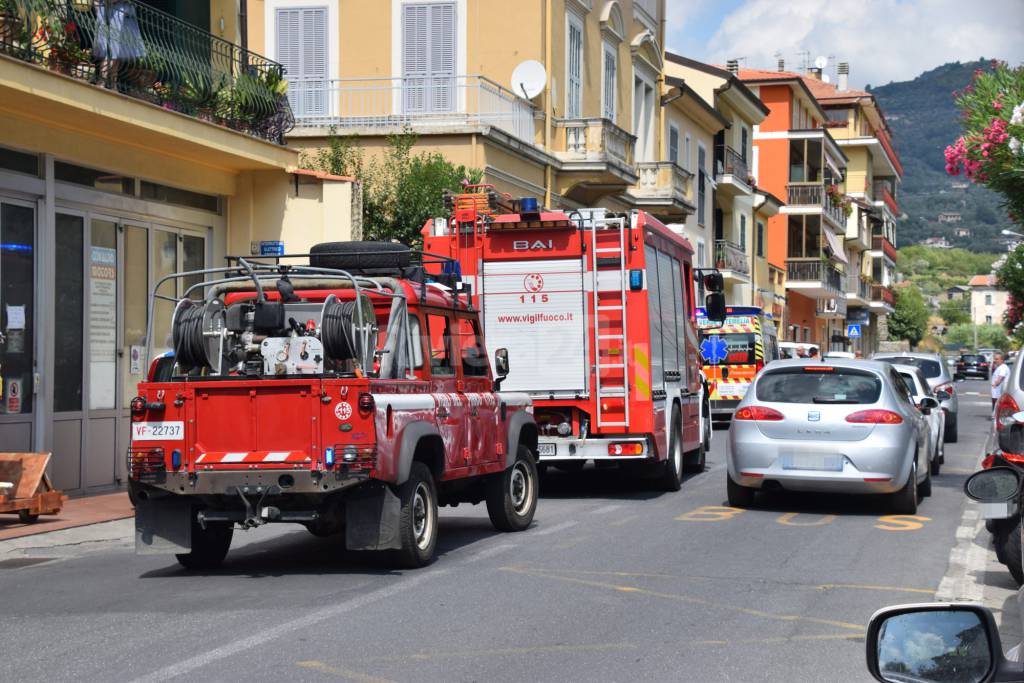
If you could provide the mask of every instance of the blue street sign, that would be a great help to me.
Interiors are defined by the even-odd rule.
[[[712,335],[705,338],[701,343],[701,354],[703,359],[710,364],[715,365],[723,361],[727,357],[728,346],[725,340],[718,335]]]
[[[285,253],[283,241],[262,241],[259,243],[260,253],[261,256],[279,256]]]
[[[850,338],[861,338],[861,324],[848,324],[846,328],[846,336]]]

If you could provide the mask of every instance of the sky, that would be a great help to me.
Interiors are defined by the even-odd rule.
[[[1024,63],[1024,0],[794,0],[667,0],[666,49],[705,62],[724,64],[727,59],[739,58],[742,67],[775,70],[779,52],[789,70],[799,70],[807,52],[811,64],[819,56],[830,58],[825,72],[834,79],[838,62],[850,62],[850,87],[878,86],[893,81],[911,80],[919,74],[949,61],[971,61],[980,57],[1004,59],[1012,64]]]

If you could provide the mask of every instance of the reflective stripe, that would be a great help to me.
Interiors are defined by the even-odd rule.
[[[244,461],[248,453],[244,452],[239,453],[226,453],[221,460],[222,463],[235,463]]]
[[[263,459],[264,462],[282,462],[288,459],[290,452],[268,452]]]
[[[205,457],[206,457],[206,453],[203,453],[199,455],[195,462],[197,463],[202,462]]]

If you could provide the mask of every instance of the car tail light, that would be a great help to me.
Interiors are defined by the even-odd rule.
[[[608,446],[608,454],[611,456],[634,455],[643,455],[643,444],[638,442],[628,442],[626,443],[610,443]]]
[[[741,408],[735,412],[734,419],[739,420],[751,420],[780,421],[784,420],[784,415],[777,410],[768,407],[755,405]]]
[[[948,382],[943,384],[938,385],[933,389],[933,393],[937,393],[941,391],[946,391],[952,396],[955,392],[955,386],[953,382]]]
[[[371,393],[361,393],[358,398],[358,402],[357,403],[359,411],[364,414],[372,412],[375,408],[375,400]]]
[[[1024,455],[1006,452],[1004,451],[1002,454],[1002,458],[1008,462],[1018,465],[1024,465]]]
[[[807,366],[803,368],[803,372],[834,372],[834,367],[830,366]]]
[[[846,422],[857,424],[889,424],[893,425],[903,423],[903,418],[899,414],[893,411],[881,409],[870,409],[852,413],[846,417]]]
[[[1004,393],[997,402],[996,409],[996,428],[998,432],[1002,432],[1017,423],[1013,416],[1020,410],[1017,403],[1010,394]]]

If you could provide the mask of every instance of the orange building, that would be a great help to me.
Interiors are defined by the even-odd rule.
[[[839,201],[847,164],[847,157],[825,127],[825,114],[800,73],[739,69],[738,76],[771,111],[753,133],[755,178],[759,187],[783,199],[786,204],[777,215],[768,219],[768,260],[770,265],[784,272],[787,304],[780,332],[789,340],[814,342],[825,348],[846,349],[844,331],[846,314],[845,271],[849,263],[844,247],[847,216]]]

